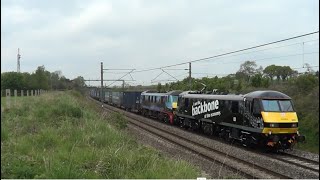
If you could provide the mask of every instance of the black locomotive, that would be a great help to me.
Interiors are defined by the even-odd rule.
[[[298,119],[293,107],[292,102],[290,97],[280,92],[274,91],[256,91],[243,95],[223,95],[195,94],[191,92],[184,92],[179,95],[178,103],[178,107],[176,115],[177,120],[181,126],[195,129],[199,129],[208,134],[215,134],[227,140],[237,139],[246,146],[249,145],[264,145],[278,149],[290,149],[298,141],[304,141],[304,136],[300,136],[298,130]]]
[[[229,141],[234,140],[241,142],[245,146],[254,146],[258,145],[265,146],[275,149],[290,149],[299,141],[304,141],[304,136],[300,135],[298,131],[298,120],[296,112],[294,110],[291,98],[279,91],[256,91],[243,95],[234,95],[228,94],[224,95],[212,94],[205,94],[197,92],[185,91],[173,91],[166,93],[159,93],[147,91],[143,92],[119,92],[105,91],[105,102],[129,110],[134,111],[148,117],[154,117],[162,121],[199,131],[212,135],[216,135]],[[89,94],[98,99],[100,90],[94,88]]]

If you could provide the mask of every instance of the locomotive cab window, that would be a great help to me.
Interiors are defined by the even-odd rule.
[[[171,96],[172,100],[172,102],[177,102],[178,100],[178,96]]]
[[[286,112],[288,111],[291,112],[289,111],[294,111],[293,108],[292,104],[290,100],[279,100],[280,107],[282,111]]]
[[[270,112],[274,111],[278,112],[276,111],[280,111],[280,108],[278,104],[277,100],[262,100],[263,107],[265,111],[270,111]]]
[[[264,111],[269,112],[292,112],[293,110],[292,104],[290,100],[262,100],[262,103]]]

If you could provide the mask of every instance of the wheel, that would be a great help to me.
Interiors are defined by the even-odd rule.
[[[165,114],[163,118],[163,120],[166,124],[169,123],[169,119],[168,115]]]
[[[178,122],[180,127],[183,128],[184,126],[184,120],[180,118],[179,117],[179,121]]]

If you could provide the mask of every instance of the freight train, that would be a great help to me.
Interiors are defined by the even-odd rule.
[[[126,91],[122,92],[104,91],[104,102],[148,117],[153,117],[165,122],[211,135],[215,135],[229,141],[237,141],[246,146],[260,146],[278,150],[285,150],[290,149],[298,142],[303,142],[306,138],[298,132],[298,118],[293,106],[292,99],[287,95],[277,91],[265,90],[267,91],[255,91],[244,95],[220,94],[205,94],[201,92],[185,91],[172,91],[165,93],[160,93],[148,91],[140,91],[134,92]],[[100,89],[92,89],[89,94],[94,98],[100,99]]]

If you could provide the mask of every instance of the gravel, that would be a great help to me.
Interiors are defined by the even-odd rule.
[[[319,179],[319,172],[315,172],[271,158],[270,155],[262,155],[262,154],[253,152],[247,148],[243,148],[228,144],[181,129],[177,127],[166,124],[123,111],[121,111],[121,114],[128,114],[132,117],[137,117],[141,119],[146,123],[154,125],[159,128],[166,129],[176,134],[187,138],[193,141],[195,141],[207,146],[223,152],[228,152],[229,156],[233,156],[252,163],[253,166],[259,165],[273,171],[293,178],[302,179]],[[225,167],[221,168],[221,164],[212,162],[194,153],[187,151],[180,146],[173,144],[150,133],[130,125],[128,131],[140,143],[157,149],[170,158],[178,159],[182,159],[193,164],[201,169],[202,173],[201,176],[207,178],[224,178],[228,177],[235,178],[242,178],[238,172],[233,172]],[[294,150],[289,153],[319,161],[319,155],[298,150]]]
[[[287,153],[292,154],[298,156],[303,157],[307,159],[308,159],[319,162],[319,154],[315,154],[310,152],[303,151],[295,149],[292,151]]]
[[[196,166],[201,170],[201,177],[205,177],[208,179],[237,178],[243,178],[239,173],[231,171],[225,167],[221,167],[221,164],[210,161],[196,154],[184,149],[177,145],[171,143],[166,140],[161,138],[146,131],[131,125],[129,125],[128,132],[140,143],[152,147],[156,149],[167,157],[172,158],[178,160],[183,160],[188,162]]]

